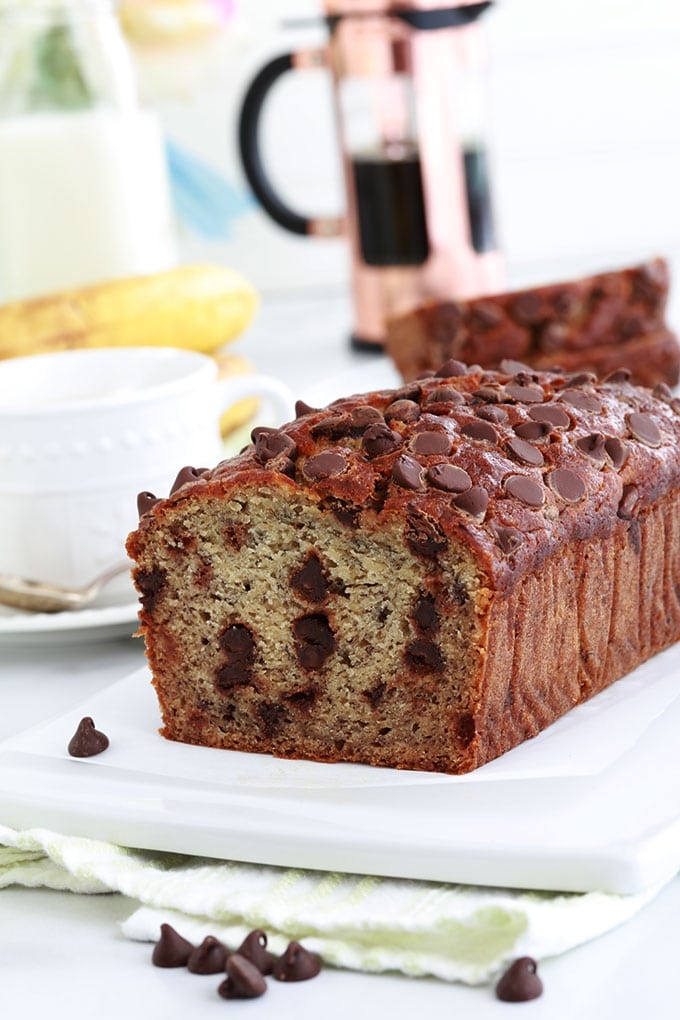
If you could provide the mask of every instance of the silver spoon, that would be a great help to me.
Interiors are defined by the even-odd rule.
[[[87,585],[76,589],[65,588],[60,586],[15,576],[0,575],[0,604],[30,612],[53,613],[68,610],[79,610],[91,603],[104,585],[120,574],[131,571],[131,564],[129,560],[118,564],[104,572]]]

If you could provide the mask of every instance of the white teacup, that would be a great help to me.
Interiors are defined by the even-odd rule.
[[[216,361],[205,355],[173,348],[133,348],[79,350],[0,361],[0,572],[71,587],[83,586],[112,565],[125,560],[124,542],[138,520],[136,496],[142,490],[166,497],[179,470],[186,465],[210,468],[223,457],[219,429],[220,415],[235,402],[250,396],[266,397],[275,424],[292,416],[292,397],[287,387],[276,379],[256,374],[219,379]],[[130,579],[124,576],[108,587],[102,602],[134,597]]]

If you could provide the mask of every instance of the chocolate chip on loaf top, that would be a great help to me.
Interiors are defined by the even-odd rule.
[[[516,572],[536,566],[561,543],[609,532],[617,518],[630,519],[679,481],[680,400],[663,383],[651,391],[631,385],[624,369],[600,380],[587,373],[537,372],[520,363],[505,361],[497,373],[451,360],[439,370],[402,387],[339,399],[319,410],[298,401],[298,419],[280,428],[254,428],[253,441],[238,457],[224,462],[175,490],[172,499],[185,499],[195,486],[215,488],[238,476],[261,472],[280,477],[281,484],[302,487],[350,528],[363,511],[384,515],[406,513],[409,520],[408,539],[412,552],[432,558],[445,547],[448,535],[462,530],[485,559],[498,586],[505,586]]]

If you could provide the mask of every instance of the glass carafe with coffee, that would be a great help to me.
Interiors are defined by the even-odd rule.
[[[326,47],[280,56],[269,62],[252,81],[243,100],[240,123],[240,150],[246,177],[264,209],[285,229],[312,236],[347,235],[351,248],[354,309],[353,341],[360,346],[381,349],[387,319],[427,299],[461,298],[499,291],[503,286],[503,269],[494,234],[486,148],[484,41],[479,18],[491,3],[463,3],[442,7],[428,2],[396,3],[385,0],[327,0],[325,7],[330,40]],[[343,159],[347,204],[344,218],[308,218],[288,208],[273,187],[259,152],[259,117],[271,87],[288,69],[327,66],[332,72],[339,138]]]

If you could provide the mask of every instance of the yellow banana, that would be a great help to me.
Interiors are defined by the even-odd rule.
[[[248,397],[236,402],[223,413],[220,420],[220,429],[222,436],[226,437],[249,422],[255,416],[261,402],[255,397]],[[253,365],[242,355],[233,353],[227,353],[216,356],[219,378],[230,376],[249,374],[254,371]]]
[[[0,306],[0,359],[84,347],[155,346],[173,346],[211,353],[235,338],[249,325],[256,311],[258,300],[254,288],[236,271],[217,265],[183,266],[160,274],[108,281],[104,283]]]

